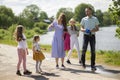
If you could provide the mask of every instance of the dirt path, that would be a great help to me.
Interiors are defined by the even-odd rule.
[[[31,70],[32,71],[32,75],[28,76],[18,76],[15,74],[16,72],[17,57],[16,47],[0,44],[0,80],[120,80],[120,67],[116,68],[118,67],[105,67],[104,65],[104,67],[100,65],[97,65],[98,71],[97,69],[96,73],[92,73],[90,69],[90,68],[89,64],[85,70],[81,69],[83,68],[78,64],[78,61],[74,59],[73,58],[72,63],[75,63],[71,65],[65,64],[66,65],[66,69],[65,70],[61,69],[55,69],[55,64],[54,59],[51,58],[49,54],[45,54],[46,56],[46,58],[43,63],[42,66],[43,71],[48,72],[44,75],[36,74],[35,71],[35,61],[32,60],[32,51],[30,50],[29,49],[30,55],[27,56],[27,68]]]

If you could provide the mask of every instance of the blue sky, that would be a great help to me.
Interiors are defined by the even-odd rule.
[[[57,12],[59,8],[63,7],[67,8],[68,7],[72,8],[74,12],[74,9],[78,4],[83,3],[91,4],[93,5],[95,9],[99,9],[103,11],[107,11],[107,10],[109,6],[110,3],[111,5],[112,1],[113,0],[0,0],[0,5],[4,5],[8,7],[12,8],[13,12],[17,15],[22,12],[23,9],[27,6],[31,4],[35,4],[40,7],[43,11],[47,12],[48,16],[56,15]]]

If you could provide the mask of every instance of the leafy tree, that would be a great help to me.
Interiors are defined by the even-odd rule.
[[[64,13],[66,16],[66,20],[67,22],[73,17],[74,13],[73,13],[71,8],[60,8],[57,13],[56,17],[58,18],[60,14],[60,13]]]
[[[6,6],[0,6],[0,25],[1,27],[0,28],[7,28],[11,25],[12,25],[14,17],[14,14],[11,8],[7,8]]]
[[[103,15],[103,20],[102,25],[104,26],[108,26],[113,24],[113,20],[112,22],[111,16],[109,12],[104,12]]]
[[[101,10],[96,10],[95,15],[98,19],[100,23],[100,26],[103,26],[103,14]]]
[[[48,19],[48,16],[46,12],[42,11],[40,13],[40,17],[39,17],[41,22],[42,21],[45,19]]]
[[[25,24],[25,26],[29,27],[27,28],[32,28],[35,22],[36,22],[36,18],[37,20],[40,15],[40,11],[41,9],[36,5],[32,4],[32,5],[27,6],[19,16],[18,19],[19,17],[19,24]]]
[[[86,6],[87,7],[91,7],[93,10],[93,14],[94,12],[94,8],[91,4],[87,4],[84,3],[80,4],[75,8],[74,17],[76,20],[80,22],[82,18],[86,16],[85,11]]]
[[[118,27],[116,30],[116,35],[119,39],[120,37],[120,0],[112,0],[113,2],[113,4],[111,6],[110,4],[109,11],[112,15],[113,20],[114,20]]]
[[[56,17],[53,16],[49,17],[49,20],[52,22],[55,18]]]
[[[38,17],[39,17],[40,11],[41,9],[36,5],[32,4],[28,6],[23,10],[22,15],[23,17],[32,19]]]

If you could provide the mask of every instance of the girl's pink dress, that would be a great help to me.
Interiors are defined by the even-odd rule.
[[[64,32],[64,50],[70,50],[70,34],[68,32]]]

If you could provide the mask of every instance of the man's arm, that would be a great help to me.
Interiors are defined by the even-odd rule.
[[[96,27],[91,30],[91,32],[95,32],[99,31],[99,26],[97,24]]]

